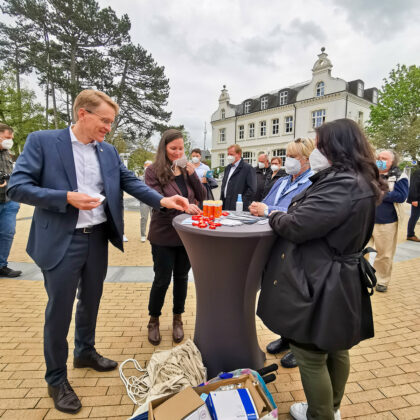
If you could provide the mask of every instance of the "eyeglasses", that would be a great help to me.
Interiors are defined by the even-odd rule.
[[[86,112],[90,113],[88,114],[93,114],[99,117],[102,123],[104,123],[106,125],[111,125],[113,124],[113,120],[108,119],[95,112],[85,108]]]

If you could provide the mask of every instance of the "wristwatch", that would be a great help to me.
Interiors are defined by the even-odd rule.
[[[267,217],[268,217],[269,213],[268,207],[266,208],[265,208],[264,212],[264,216]]]

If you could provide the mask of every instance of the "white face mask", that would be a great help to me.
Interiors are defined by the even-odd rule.
[[[182,156],[182,157],[173,161],[173,165],[181,168],[185,168],[187,164],[188,161],[185,155]]]
[[[234,156],[230,155],[228,155],[226,159],[227,159],[228,164],[232,164],[234,162],[235,158]]]
[[[198,157],[192,157],[192,163],[196,164],[200,162],[200,158]]]
[[[264,169],[265,168],[265,164],[262,162],[258,162],[258,168],[260,169]]]
[[[277,165],[271,165],[271,169],[274,173],[275,172],[279,170],[279,166]]]
[[[318,172],[323,170],[331,166],[331,164],[329,163],[327,158],[320,152],[318,148],[315,148],[312,152],[309,157],[310,166],[313,171]]]
[[[287,157],[286,156],[285,163],[285,170],[287,174],[294,175],[298,174],[301,170],[301,164],[299,160],[295,158]]]
[[[2,148],[8,150],[10,150],[12,147],[14,143],[12,139],[4,139],[1,144]]]

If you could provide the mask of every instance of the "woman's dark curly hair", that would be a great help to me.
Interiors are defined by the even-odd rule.
[[[326,123],[316,128],[317,138],[317,147],[328,159],[331,163],[333,168],[338,171],[352,170],[357,173],[359,173],[367,180],[375,194],[377,203],[381,202],[384,192],[388,191],[388,185],[380,176],[376,164],[374,151],[358,124],[350,119],[336,119],[338,120]]]

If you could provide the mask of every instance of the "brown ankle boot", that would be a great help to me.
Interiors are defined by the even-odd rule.
[[[182,341],[184,337],[183,324],[182,319],[182,315],[180,314],[174,314],[173,317],[173,338],[174,342],[178,343]]]
[[[156,346],[160,344],[161,340],[161,337],[159,329],[159,317],[155,317],[151,316],[147,327],[148,329],[148,339],[151,344]]]

